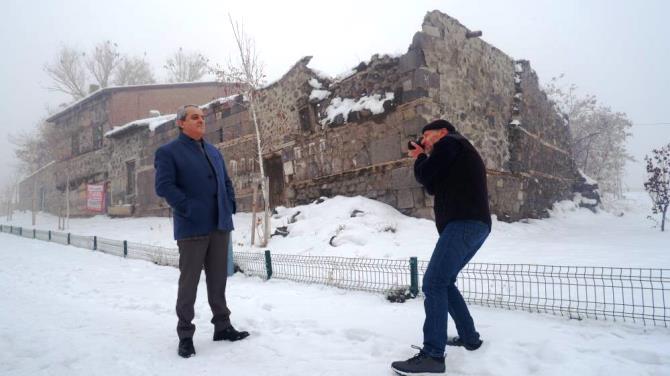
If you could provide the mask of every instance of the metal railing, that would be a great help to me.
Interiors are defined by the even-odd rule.
[[[554,314],[576,319],[611,319],[657,326],[670,326],[670,269],[650,268],[591,267],[513,264],[469,263],[459,274],[457,284],[467,302],[490,307]],[[234,263],[247,275],[268,279],[277,278],[306,283],[315,283],[347,289],[386,293],[388,297],[401,296],[399,300],[420,295],[420,282],[429,262],[412,258],[404,260],[373,259],[275,254],[264,252],[234,252]],[[0,225],[1,232],[56,242],[94,250],[118,256],[146,260],[161,265],[178,266],[179,254],[177,249],[154,246],[93,236],[80,236],[61,232],[37,230]]]
[[[492,307],[554,314],[576,319],[607,319],[637,322],[649,325],[669,327],[670,321],[670,269],[598,267],[557,266],[545,265],[469,263],[459,274],[458,285],[466,300],[470,303]],[[428,262],[421,262],[420,270],[424,272]]]

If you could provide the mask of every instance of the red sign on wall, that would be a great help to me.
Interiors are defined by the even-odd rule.
[[[87,184],[87,210],[97,212],[104,212],[105,194],[104,184]]]

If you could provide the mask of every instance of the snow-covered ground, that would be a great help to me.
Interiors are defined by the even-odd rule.
[[[412,344],[421,345],[422,300],[413,300],[403,304],[389,303],[380,295],[274,280],[266,281],[237,274],[229,280],[228,297],[234,325],[251,333],[251,338],[238,343],[211,342],[212,329],[203,278],[196,306],[196,357],[185,360],[176,355],[176,320],[174,309],[178,272],[175,268],[158,266],[145,261],[126,259],[87,250],[0,233],[0,375],[238,375],[242,376],[281,375],[392,375],[389,362],[413,356]],[[578,321],[552,316],[491,309],[473,306],[472,311],[485,342],[480,350],[449,349],[447,363],[448,375],[558,375],[670,375],[670,329],[590,320]],[[450,333],[455,333],[450,321]]]
[[[646,193],[628,193],[626,200],[618,201],[616,213],[601,211],[595,214],[586,209],[578,208],[574,202],[566,201],[556,204],[549,219],[524,221],[510,224],[494,220],[492,234],[472,262],[482,262],[564,265],[670,268],[670,230],[662,234],[647,217],[650,213],[651,201]],[[288,226],[288,237],[274,236],[266,249],[276,253],[307,255],[403,259],[414,255],[428,261],[437,237],[434,222],[405,216],[388,205],[362,197],[345,197],[339,196],[320,203],[291,208],[280,208],[272,223],[273,227]],[[172,236],[172,224],[170,218],[141,218],[109,219],[103,215],[87,219],[71,219],[68,231],[81,235],[96,235],[109,238],[177,248]],[[234,216],[236,230],[233,235],[236,252],[254,250],[250,245],[251,214],[241,213]],[[37,218],[37,229],[57,230],[57,217],[40,213]],[[30,212],[17,213],[11,223],[1,218],[0,223],[32,228]],[[350,215],[356,210],[361,211],[354,218]],[[294,224],[289,221],[298,212]]]

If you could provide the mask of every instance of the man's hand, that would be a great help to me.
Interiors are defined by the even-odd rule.
[[[408,149],[408,156],[414,159],[416,159],[420,154],[425,153],[425,152],[422,146],[415,143],[416,142],[411,141],[411,143],[414,147],[414,149]]]

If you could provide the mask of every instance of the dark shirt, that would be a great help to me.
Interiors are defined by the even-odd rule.
[[[489,205],[485,165],[479,154],[471,143],[464,137],[457,133],[451,133],[435,143],[430,156],[423,154],[419,155],[414,164],[414,171],[417,181],[423,185],[428,193],[435,196],[434,203],[434,210],[437,230],[441,233],[449,222],[456,220],[476,220],[486,223],[491,229],[491,221]]]

